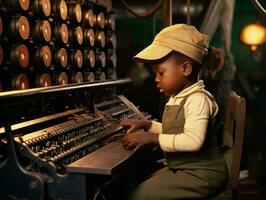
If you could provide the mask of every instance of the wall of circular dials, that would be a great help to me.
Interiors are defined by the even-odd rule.
[[[55,85],[61,85],[73,83],[92,82],[99,80],[116,79],[116,67],[117,63],[116,52],[115,16],[111,9],[92,1],[68,0],[0,0],[0,91],[4,91],[17,90],[40,87],[45,87]]]

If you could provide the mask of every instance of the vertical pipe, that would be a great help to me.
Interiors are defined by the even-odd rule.
[[[169,0],[169,25],[172,25],[172,0]]]
[[[162,12],[163,18],[163,27],[166,27],[172,25],[172,0],[165,0],[163,6],[163,14]]]
[[[187,24],[190,25],[191,23],[190,10],[190,0],[187,0],[187,6],[186,4],[187,10]]]

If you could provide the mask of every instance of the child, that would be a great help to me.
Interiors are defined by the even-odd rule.
[[[150,200],[160,199],[164,200],[171,199],[201,198],[212,195],[223,189],[227,176],[226,166],[222,155],[217,147],[216,134],[211,128],[211,124],[218,111],[218,106],[211,94],[204,89],[203,81],[198,79],[200,73],[205,73],[209,70],[213,72],[216,66],[208,66],[208,60],[212,57],[212,53],[208,52],[209,44],[209,40],[208,36],[199,32],[195,27],[182,24],[178,24],[163,29],[155,38],[151,45],[146,48],[134,57],[137,61],[149,62],[152,66],[156,74],[155,81],[160,92],[170,97],[169,101],[166,105],[161,123],[142,120],[125,120],[121,122],[121,125],[128,128],[127,134],[123,139],[124,148],[131,149],[148,145],[155,145],[159,144],[164,153],[167,165],[168,166],[156,172],[148,179],[135,188],[130,197],[132,199],[141,200],[145,199]],[[209,69],[205,69],[207,65]]]

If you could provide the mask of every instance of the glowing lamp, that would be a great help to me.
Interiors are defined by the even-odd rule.
[[[244,44],[249,45],[252,51],[256,51],[258,47],[258,45],[261,45],[265,43],[266,41],[266,28],[262,25],[258,23],[252,23],[254,24],[249,24],[244,27],[243,28],[240,33],[240,39]]]

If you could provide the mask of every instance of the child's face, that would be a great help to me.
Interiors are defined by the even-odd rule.
[[[182,63],[178,63],[175,56],[172,55],[165,60],[159,63],[153,64],[153,69],[155,73],[155,81],[161,93],[163,93],[168,96],[175,95],[184,89],[184,88],[186,84],[186,77],[184,74],[183,64]]]

